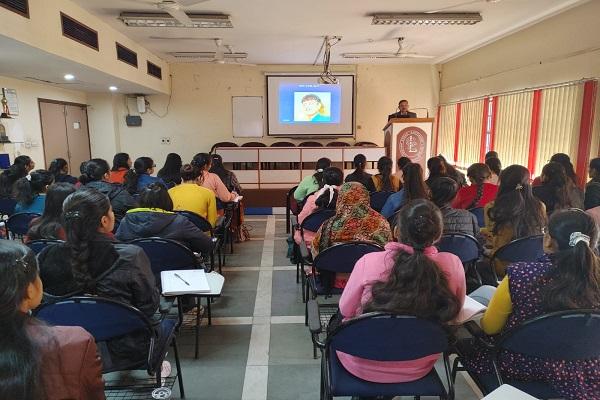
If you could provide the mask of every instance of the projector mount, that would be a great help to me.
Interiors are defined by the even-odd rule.
[[[322,45],[321,50],[323,50],[323,71],[320,76],[320,82],[324,84],[338,84],[339,81],[330,70],[330,64],[331,48],[335,45],[340,42],[342,38],[339,36],[326,36]]]

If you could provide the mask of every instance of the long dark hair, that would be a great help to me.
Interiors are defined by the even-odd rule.
[[[236,188],[232,187],[231,181],[230,177],[232,173],[224,167],[223,163],[222,156],[218,154],[212,154],[211,157],[212,160],[211,165],[209,172],[216,174],[230,191],[236,190]]]
[[[30,240],[45,239],[62,239],[57,236],[58,231],[62,226],[63,203],[66,198],[75,191],[74,185],[67,183],[55,183],[50,186],[46,194],[45,205],[43,215],[32,224],[27,235]]]
[[[494,206],[489,209],[488,215],[494,224],[493,230],[493,234],[496,235],[504,228],[511,227],[513,232],[513,239],[529,236],[541,233],[542,229],[546,224],[546,215],[543,211],[542,203],[533,196],[530,181],[530,174],[528,169],[519,165],[511,165],[502,171],[500,178],[500,184]]]
[[[403,170],[403,176],[404,182],[403,187],[405,194],[406,202],[418,199],[429,199],[429,191],[423,179],[423,170],[420,164],[414,163],[410,163],[405,166]]]
[[[589,163],[589,170],[593,170],[596,171],[595,177],[591,180],[595,182],[600,182],[600,157],[592,159],[591,159]]]
[[[32,162],[31,158],[27,156],[17,156],[12,165],[7,169],[0,174],[0,197],[5,198],[13,196],[13,187],[18,180],[27,176],[28,172],[27,166]]]
[[[28,328],[37,322],[33,318],[19,309],[20,304],[26,298],[28,286],[37,279],[39,273],[35,255],[31,250],[22,244],[12,241],[5,240],[0,247],[0,324],[2,328],[2,336],[0,340],[0,367],[2,372],[0,376],[0,399],[36,400],[45,398],[40,377],[40,349],[29,337]]]
[[[79,181],[84,185],[85,185],[91,182],[99,181],[103,180],[103,178],[109,171],[109,165],[107,161],[103,159],[97,158],[96,159],[92,159],[85,163],[82,169],[82,175],[79,177]]]
[[[184,182],[191,181],[195,181],[201,174],[201,170],[197,167],[191,164],[184,164],[181,169],[181,173],[182,179]]]
[[[116,153],[113,159],[113,165],[111,170],[113,171],[117,171],[121,168],[129,169],[129,165],[128,162],[130,158],[129,154],[125,153]]]
[[[486,164],[482,163],[474,163],[469,167],[467,171],[467,175],[471,180],[473,185],[475,185],[477,189],[476,195],[471,203],[467,206],[467,210],[476,206],[483,196],[484,187],[484,183],[490,178],[491,174],[491,170]]]
[[[377,165],[377,169],[378,169],[382,184],[381,191],[385,191],[390,192],[394,191],[393,183],[391,178],[392,172],[393,161],[389,157],[383,156],[378,160]]]
[[[100,236],[98,232],[102,217],[108,215],[111,205],[107,196],[94,189],[88,188],[84,188],[73,193],[66,198],[63,204],[63,212],[64,223],[67,239],[67,245],[71,253],[71,271],[76,282],[80,283],[83,287],[87,287],[92,278],[88,266],[91,255],[91,242]]]
[[[137,188],[140,175],[147,174],[147,170],[154,167],[154,162],[152,158],[148,157],[139,157],[134,161],[133,169],[128,171],[125,175],[124,180],[124,184],[126,188],[129,193],[133,194],[137,193]]]
[[[489,157],[491,158],[486,158],[485,163],[492,172],[498,176],[500,176],[502,169],[501,160],[495,157]]]
[[[568,208],[572,206],[569,194],[569,189],[573,186],[566,174],[563,165],[556,162],[550,162],[542,168],[543,185],[548,186],[551,190],[555,200],[554,210]]]
[[[55,180],[56,180],[58,176],[64,174],[64,168],[69,166],[66,160],[62,158],[55,158],[50,164],[48,168],[48,171],[54,176]]]
[[[166,158],[164,166],[158,171],[157,176],[161,178],[164,182],[168,184],[172,183],[172,184],[176,185],[181,183],[181,174],[182,160],[179,154],[175,153],[169,153]]]
[[[206,153],[197,153],[193,158],[191,165],[199,169],[200,171],[200,184],[203,184],[204,176],[203,171],[207,170],[207,172],[210,168],[212,161],[210,154]]]
[[[452,202],[455,198],[457,194],[459,187],[455,180],[451,178],[447,177],[441,177],[433,180],[431,184],[431,201],[435,204],[440,208],[446,206]]]
[[[443,229],[443,222],[441,212],[434,204],[427,200],[416,200],[401,209],[397,222],[400,229],[400,242],[410,246],[414,249],[413,254],[402,251],[397,253],[393,268],[387,280],[374,283],[371,290],[371,299],[364,307],[364,312],[378,311],[388,312],[415,316],[441,322],[453,321],[460,309],[459,301],[450,290],[447,278],[437,265],[424,254],[424,249],[432,245],[441,237]]]
[[[429,177],[428,179],[432,180],[436,178],[446,176],[446,166],[442,159],[438,157],[431,157],[427,162],[427,167],[429,171]]]
[[[139,203],[140,207],[150,208],[155,209],[161,209],[167,211],[173,211],[173,202],[170,196],[166,187],[160,183],[156,182],[147,186],[140,192]]]
[[[564,153],[556,153],[550,158],[550,162],[556,162],[562,165],[564,168],[566,176],[571,180],[573,184],[577,185],[577,177],[572,163],[569,156]]]
[[[338,189],[331,188],[323,193],[314,201],[318,208],[335,209],[338,195]],[[329,167],[324,170],[323,175],[324,184],[332,186],[340,186],[343,182],[343,172],[339,168],[335,167]],[[330,197],[330,190],[333,191],[333,196]]]
[[[53,183],[54,177],[49,171],[39,169],[30,173],[29,177],[23,177],[16,182],[14,186],[14,196],[17,202],[23,204],[28,205],[32,204],[36,196],[46,191],[47,187]]]
[[[328,158],[323,157],[317,160],[315,171],[316,171],[313,175],[319,187],[319,189],[323,187],[325,183],[323,179],[323,173],[325,169],[331,166],[331,160]]]
[[[446,169],[446,174],[452,178],[452,179],[456,180],[459,185],[460,185],[464,184],[458,180],[459,178],[459,173],[454,166],[447,161],[443,155],[439,154],[437,157],[441,159],[445,165]]]
[[[600,308],[600,260],[594,251],[598,243],[598,228],[591,216],[578,209],[558,210],[551,216],[548,226],[548,234],[556,242],[558,249],[551,256],[554,267],[548,276],[549,282],[541,287],[544,311],[558,311],[568,309],[591,308]],[[589,243],[584,240],[573,242],[579,234],[586,235]]]

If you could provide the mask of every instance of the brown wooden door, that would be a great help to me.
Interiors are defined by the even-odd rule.
[[[66,113],[65,112],[66,125],[66,132],[69,151],[69,164],[74,176],[79,176],[79,167],[81,163],[90,159],[90,143],[87,116],[87,110],[85,106],[65,105]]]
[[[63,158],[69,161],[69,150],[66,132],[66,124],[64,112],[64,104],[44,102],[39,102],[40,112],[40,116],[42,129],[43,145],[46,167],[56,158]]]

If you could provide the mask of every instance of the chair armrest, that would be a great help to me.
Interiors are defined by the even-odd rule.
[[[308,322],[308,326],[311,333],[317,334],[322,332],[322,326],[320,318],[320,312],[318,303],[314,300],[309,300],[307,304]]]

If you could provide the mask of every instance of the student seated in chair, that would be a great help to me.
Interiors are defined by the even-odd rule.
[[[213,243],[210,237],[203,232],[186,217],[173,212],[173,203],[165,186],[159,183],[153,183],[144,188],[140,194],[139,208],[129,210],[120,224],[115,235],[118,240],[126,242],[140,238],[158,237],[177,241],[194,251],[200,253],[209,253],[213,247]]]
[[[451,204],[456,196],[458,189],[458,184],[452,179],[448,177],[442,177],[434,180],[430,185],[431,189],[432,202],[439,207],[443,217],[444,228],[442,233],[461,233],[470,235],[476,238],[480,237],[480,230],[476,216],[472,213],[466,210],[452,208]]]
[[[173,188],[169,189],[169,194],[173,202],[173,209],[179,211],[189,211],[201,216],[209,222],[214,228],[217,220],[216,198],[215,195],[211,190],[201,186],[197,183],[201,173],[200,169],[190,164],[186,164],[182,166],[181,173],[183,183]]]
[[[111,169],[108,181],[112,183],[123,184],[125,177],[126,173],[130,170],[133,164],[129,154],[125,153],[117,153],[113,159],[113,165]]]
[[[402,209],[396,223],[399,234],[399,241],[388,243],[383,252],[372,252],[358,260],[342,294],[339,305],[341,315],[345,320],[362,314],[375,311],[414,316],[445,324],[455,319],[464,303],[466,288],[464,268],[459,258],[451,253],[438,252],[434,244],[442,235],[443,225],[440,210],[428,200],[419,199],[410,203]],[[392,362],[382,362],[366,360],[338,352],[340,363],[352,374],[369,382],[388,383],[407,382],[417,380],[428,374],[440,356],[436,354],[412,361]]]
[[[600,310],[600,260],[594,250],[598,243],[598,228],[592,218],[581,210],[571,209],[556,211],[550,219],[543,243],[546,256],[537,262],[516,263],[508,267],[506,275],[498,287],[481,321],[481,326],[486,334],[495,335],[508,331],[531,319],[551,312],[584,309]],[[583,361],[553,360],[542,360],[515,353],[504,352],[500,354],[499,367],[503,377],[510,379],[533,381],[543,381],[550,385],[565,399],[597,399],[600,392],[600,359],[591,359]],[[492,355],[488,350],[478,347],[461,346],[467,368],[479,374],[493,373]]]
[[[149,259],[141,248],[131,245],[113,243],[112,236],[115,220],[109,200],[105,195],[95,189],[81,189],[71,195],[64,201],[63,210],[64,225],[67,237],[66,243],[56,244],[46,247],[38,256],[41,277],[47,293],[54,296],[60,296],[78,294],[92,294],[123,302],[137,308],[148,317],[152,317],[159,306],[159,293],[150,265]],[[147,356],[149,337],[145,331],[109,341],[107,348],[101,348],[104,365],[127,365],[144,360]]]
[[[54,176],[49,172],[45,170],[37,170],[32,172],[29,176],[19,179],[14,186],[14,196],[17,202],[15,209],[15,213],[33,213],[42,214],[44,211],[47,188],[54,182]]]
[[[171,188],[175,186],[180,184],[182,180],[181,175],[182,160],[179,154],[175,153],[169,153],[166,158],[164,166],[158,172],[156,177],[161,178],[168,188]]]
[[[396,192],[401,189],[401,183],[398,177],[392,174],[392,170],[393,162],[389,157],[384,156],[379,159],[377,163],[377,168],[379,173],[373,176],[372,179],[375,191]]]
[[[423,171],[420,164],[410,163],[405,166],[403,171],[404,183],[402,189],[399,191],[390,195],[382,208],[381,213],[386,219],[391,217],[406,204],[413,200],[420,199],[429,199],[430,193],[428,186],[425,183],[423,179]]]
[[[62,206],[64,201],[69,195],[75,191],[74,185],[67,183],[55,183],[50,186],[47,192],[45,202],[45,208],[41,217],[32,220],[30,228],[27,234],[27,241],[44,239],[59,240],[66,240],[66,235],[62,223]]]
[[[218,175],[209,172],[212,164],[212,159],[208,153],[197,153],[190,164],[200,170],[200,175],[197,182],[199,185],[212,191],[214,194],[221,202],[226,203],[231,202],[239,196],[235,191],[231,192],[226,187],[221,179]]]
[[[14,198],[14,184],[20,179],[26,177],[35,166],[35,164],[31,158],[24,155],[22,155],[15,158],[14,163],[0,174],[0,198]]]
[[[69,183],[75,185],[77,182],[77,178],[73,177],[74,176],[69,175],[69,166],[66,160],[62,158],[55,158],[50,164],[48,170],[54,177],[54,182],[59,183]]]
[[[482,163],[475,163],[470,166],[467,171],[467,176],[470,182],[470,186],[465,186],[459,189],[457,195],[452,204],[452,208],[463,209],[470,209],[480,207],[484,207],[491,201],[495,200],[498,189],[498,186],[489,182],[491,175],[491,171],[487,165]]]
[[[367,160],[363,154],[358,154],[354,157],[353,164],[356,170],[351,173],[345,178],[345,182],[358,182],[362,184],[371,192],[375,192],[375,187],[370,173],[365,172]]]
[[[307,196],[317,191],[322,188],[324,184],[323,179],[323,173],[325,169],[331,166],[331,159],[323,157],[317,160],[315,171],[316,172],[312,175],[304,177],[296,189],[293,195],[296,200],[300,202],[304,201]]]
[[[166,186],[165,182],[161,178],[152,176],[156,167],[156,166],[152,158],[148,157],[138,157],[133,164],[133,169],[129,170],[125,175],[124,185],[127,189],[129,193],[133,195],[138,194],[142,191],[142,189],[152,183],[157,182]]]
[[[49,326],[31,316],[31,312],[42,302],[43,286],[39,274],[36,258],[31,249],[15,241],[4,241],[0,248],[0,322],[2,326],[1,350],[2,368],[0,375],[0,399],[10,399],[35,400],[39,399],[52,400],[70,399],[77,400],[100,400],[105,398],[102,376],[102,366],[93,337],[81,327]]]

